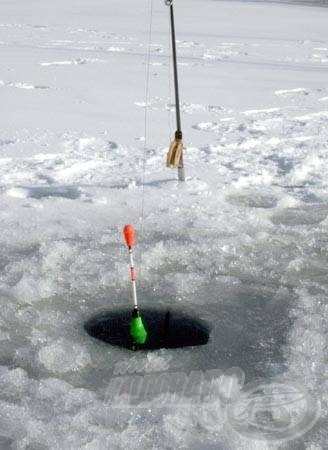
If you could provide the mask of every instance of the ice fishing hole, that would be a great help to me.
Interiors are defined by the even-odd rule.
[[[154,350],[162,348],[178,348],[192,346],[198,346],[207,344],[210,334],[210,326],[204,321],[194,317],[190,314],[176,309],[170,308],[157,309],[144,307],[142,310],[142,318],[148,333],[147,341],[137,349]],[[84,328],[89,335],[111,345],[123,347],[124,348],[133,349],[133,342],[130,336],[130,329],[131,309],[126,308],[103,312],[92,317],[85,323]]]

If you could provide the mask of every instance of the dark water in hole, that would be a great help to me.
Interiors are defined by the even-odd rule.
[[[295,300],[294,294],[288,289],[279,290],[279,284],[269,288],[263,284],[257,284],[246,282],[235,284],[212,280],[209,284],[202,285],[184,301],[178,304],[175,298],[157,294],[150,290],[140,290],[142,300],[141,313],[151,337],[144,350],[153,350],[162,348],[160,355],[170,357],[170,371],[181,371],[188,373],[193,370],[202,370],[219,369],[224,372],[233,367],[240,368],[245,374],[247,382],[259,378],[278,375],[285,371],[285,361],[284,350],[288,334],[292,325],[292,320],[289,314]],[[84,330],[94,342],[97,355],[97,377],[99,386],[107,386],[109,377],[116,362],[126,360],[135,355],[138,359],[146,357],[142,351],[133,352],[129,329],[132,307],[122,308],[123,297],[127,299],[128,293],[121,293],[119,298],[111,301],[112,306],[108,309],[95,312],[84,318]],[[169,335],[170,339],[165,342],[165,314],[169,308],[171,312]],[[90,383],[94,386],[94,371],[90,371]],[[108,294],[101,303],[108,303]]]
[[[146,343],[136,349],[153,350],[164,348],[178,348],[205,345],[209,341],[210,329],[206,322],[190,315],[175,308],[155,308],[143,307],[141,313],[144,324],[148,334]],[[93,337],[112,345],[130,349],[133,349],[133,342],[130,333],[131,308],[125,308],[101,313],[91,318],[86,322],[84,327],[88,334]]]

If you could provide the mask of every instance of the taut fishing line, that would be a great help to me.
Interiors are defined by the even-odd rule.
[[[148,108],[149,104],[150,70],[151,49],[152,37],[153,15],[153,0],[150,0],[149,20],[148,41],[147,45],[148,49],[146,57],[146,77],[145,100],[144,128],[144,135],[143,158],[143,163],[142,186],[142,195],[141,218],[141,227],[140,231],[141,241],[142,243],[144,231],[144,221],[145,199],[145,183],[146,161],[147,140],[148,128]],[[142,255],[141,253],[140,264],[140,278],[142,271]],[[147,10],[146,11],[146,20],[148,19]]]

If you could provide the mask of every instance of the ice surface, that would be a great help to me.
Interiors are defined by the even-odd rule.
[[[1,58],[0,67],[1,120],[0,143],[0,303],[0,450],[79,450],[176,448],[201,449],[267,449],[320,450],[327,446],[328,384],[327,338],[328,164],[327,9],[284,4],[183,0],[176,2],[178,49],[187,181],[183,186],[176,183],[176,173],[165,168],[165,155],[175,127],[167,10],[162,2],[154,2],[153,34],[150,49],[149,99],[145,98],[146,65],[148,49],[149,2],[89,0],[22,2],[15,0],[1,4],[0,35]],[[261,377],[280,375],[305,382],[321,400],[321,419],[305,436],[282,444],[247,439],[233,431],[225,419],[225,407],[219,400],[239,391],[242,384],[226,372],[215,395],[216,409],[204,404],[184,408],[160,407],[162,397],[154,395],[152,407],[119,409],[103,402],[117,363],[131,360],[131,353],[90,338],[82,327],[91,316],[130,304],[126,254],[121,234],[123,224],[133,222],[139,232],[136,253],[140,304],[150,307],[183,306],[213,328],[208,346],[134,354],[137,361],[155,366],[169,360],[167,372],[174,373],[239,367],[246,374],[246,383]]]
[[[39,360],[51,373],[64,373],[70,371],[78,370],[90,364],[91,364],[91,358],[89,354],[83,346],[76,344],[74,345],[69,341],[60,338],[59,340],[49,345],[42,347],[39,353]]]

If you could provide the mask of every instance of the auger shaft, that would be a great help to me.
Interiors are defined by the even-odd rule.
[[[173,66],[174,76],[175,96],[176,112],[176,116],[177,128],[175,137],[178,139],[182,139],[181,121],[180,106],[179,88],[178,79],[177,55],[176,47],[175,26],[174,18],[173,0],[170,5],[170,10],[171,32],[172,47],[173,57]]]
[[[183,137],[181,124],[180,103],[179,90],[178,75],[177,54],[176,45],[175,26],[174,15],[173,0],[165,0],[165,4],[170,8],[171,36],[172,45],[173,67],[174,78],[175,96],[176,119],[177,127],[175,134],[175,140],[171,143],[167,159],[167,167],[178,167],[178,177],[179,181],[185,181],[184,165],[183,160],[183,146],[182,139]]]

